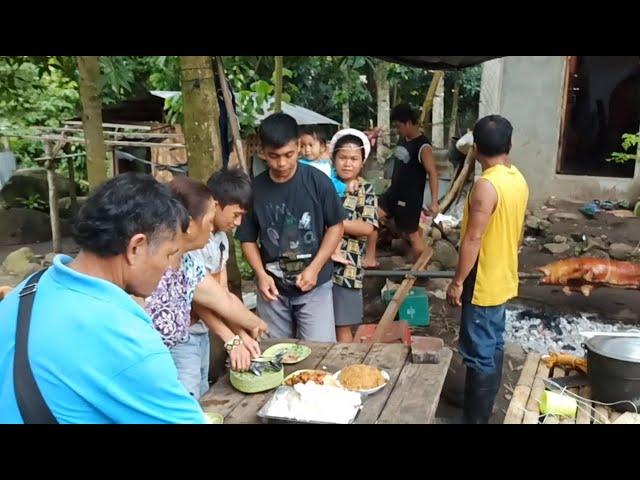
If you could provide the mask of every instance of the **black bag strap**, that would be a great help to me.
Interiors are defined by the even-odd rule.
[[[31,369],[28,357],[28,341],[32,308],[37,288],[38,281],[47,269],[43,269],[31,277],[20,292],[15,342],[14,366],[13,372],[15,396],[24,424],[54,424],[58,423],[46,403],[36,382]]]

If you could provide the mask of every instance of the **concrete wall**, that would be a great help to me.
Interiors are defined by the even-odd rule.
[[[566,57],[560,56],[510,56],[501,60],[501,72],[496,72],[497,67],[495,63],[489,67],[490,75],[499,78],[498,82],[483,82],[482,89],[498,88],[499,112],[487,111],[495,107],[490,103],[482,105],[483,114],[499,113],[509,119],[514,127],[513,144],[511,159],[524,174],[529,184],[533,204],[542,201],[552,195],[569,200],[610,199],[626,199],[633,202],[640,194],[640,168],[636,166],[634,179],[564,175],[556,173],[559,145]],[[481,98],[495,98],[496,93],[485,91]]]

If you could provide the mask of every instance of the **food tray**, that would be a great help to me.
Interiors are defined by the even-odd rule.
[[[287,389],[293,390],[293,387],[285,386],[280,386],[274,393],[266,403],[261,408],[257,413],[257,416],[261,419],[263,423],[308,424],[331,424],[335,425],[336,423],[317,421],[313,421],[301,420],[288,417],[281,417],[269,415],[268,412],[272,403],[277,396],[278,392],[282,392]],[[361,409],[361,407],[355,411],[355,413],[348,423],[349,424],[353,423],[357,417]]]

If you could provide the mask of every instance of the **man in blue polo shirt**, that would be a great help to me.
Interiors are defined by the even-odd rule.
[[[170,353],[153,327],[147,314],[128,294],[145,297],[151,294],[170,263],[170,257],[178,253],[180,237],[188,225],[188,214],[166,187],[147,175],[130,173],[121,175],[104,183],[94,192],[80,211],[74,227],[74,238],[81,250],[75,259],[60,254],[38,282],[32,310],[28,341],[28,362],[44,403],[58,423],[206,423],[201,408],[180,383]],[[0,423],[23,423],[24,402],[18,405],[14,381],[14,366],[19,293],[24,285],[20,285],[0,303]]]

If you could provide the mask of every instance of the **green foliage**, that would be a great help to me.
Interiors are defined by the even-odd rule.
[[[241,249],[241,244],[238,240],[234,238],[234,242],[235,254],[237,263],[241,276],[242,280],[252,280],[254,277],[254,272],[244,256]]]
[[[33,193],[27,198],[20,197],[16,198],[18,202],[22,207],[34,210],[44,211],[48,211],[47,203],[42,200],[39,194]]]
[[[638,153],[638,147],[640,144],[640,133],[634,134],[622,134],[622,147],[625,152],[616,152],[612,153],[612,158],[606,161],[612,161],[616,163],[622,163],[633,160],[640,161],[640,156]],[[635,150],[634,154],[626,152],[630,149]]]

